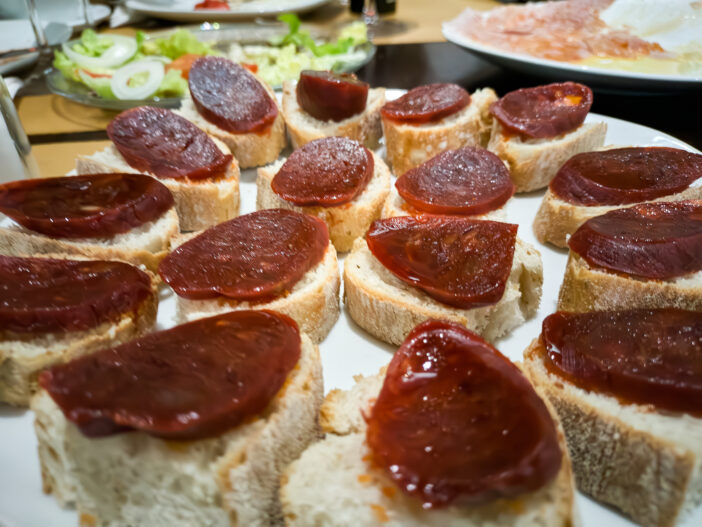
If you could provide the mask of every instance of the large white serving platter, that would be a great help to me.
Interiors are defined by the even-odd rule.
[[[287,12],[301,13],[317,8],[331,0],[252,0],[231,4],[229,10],[197,10],[193,7],[202,0],[127,0],[126,7],[135,12],[159,18],[180,22],[214,22],[233,21],[258,17],[267,17]]]
[[[32,412],[0,405],[0,527],[76,527],[79,521],[74,511],[61,510],[52,497],[42,494]],[[533,236],[531,225],[543,195],[541,191],[513,198],[507,206],[507,221],[519,224],[519,236],[535,246],[541,251],[544,267],[544,290],[540,309],[536,317],[496,343],[497,347],[513,361],[520,360],[523,351],[534,338],[538,336],[543,318],[555,310],[557,295],[566,263],[566,251],[539,244]],[[351,320],[343,308],[341,316],[328,337],[320,346],[326,391],[336,388],[349,388],[353,383],[353,375],[374,373],[390,360],[393,348],[370,337]],[[607,143],[620,145],[671,146],[695,151],[692,147],[662,132],[621,120],[593,114],[588,117],[588,121],[604,121],[608,124]],[[624,527],[634,525],[614,511],[578,493],[578,504],[583,527]],[[241,213],[255,211],[255,169],[242,172],[241,193]],[[161,330],[172,326],[175,312],[173,294],[164,287],[158,314],[158,326]],[[702,506],[681,525],[689,527],[702,525]],[[403,92],[398,90],[388,90],[388,98],[393,99]]]
[[[547,77],[557,80],[565,79],[602,87],[641,93],[675,91],[702,90],[702,76],[651,74],[604,68],[551,60],[503,50],[477,42],[467,37],[448,23],[444,23],[442,29],[444,37],[449,41],[471,52],[492,63],[527,74]]]

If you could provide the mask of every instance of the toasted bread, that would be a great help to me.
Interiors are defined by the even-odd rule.
[[[539,305],[543,280],[543,272],[540,254],[535,248],[518,239],[516,243],[511,272],[502,298],[494,305],[464,310],[452,307],[435,300],[422,291],[403,282],[389,271],[372,255],[364,239],[358,239],[344,263],[344,298],[351,318],[360,326],[378,339],[397,345],[401,344],[409,332],[419,323],[430,318],[444,319],[454,321],[483,336],[486,340],[493,341],[507,333],[535,314]]]
[[[257,210],[275,208],[283,208],[319,217],[327,224],[331,241],[339,252],[349,251],[355,239],[365,234],[371,222],[378,218],[383,204],[388,194],[390,186],[390,172],[388,168],[379,156],[373,154],[374,162],[374,174],[363,191],[349,203],[333,207],[311,206],[297,206],[279,197],[271,188],[271,182],[281,167],[285,160],[281,160],[269,166],[258,169],[256,206]]]
[[[387,119],[382,119],[388,161],[394,174],[398,176],[430,159],[441,152],[466,146],[486,146],[489,138],[492,118],[489,113],[489,107],[498,98],[491,88],[482,88],[472,94],[470,104],[462,110],[438,121],[417,125],[396,123]]]
[[[385,103],[385,88],[374,88],[369,90],[366,108],[363,112],[338,122],[330,121],[322,121],[313,117],[302,110],[297,101],[295,82],[286,81],[283,85],[283,92],[282,101],[283,113],[293,148],[298,148],[316,139],[333,136],[342,136],[358,141],[371,150],[377,149],[382,135],[382,128],[379,110]]]
[[[46,391],[42,390],[32,399],[44,492],[51,493],[64,505],[76,504],[82,525],[208,526],[242,525],[251,526],[268,526],[279,522],[280,508],[278,498],[279,476],[284,467],[298,456],[310,442],[318,437],[318,411],[324,395],[321,364],[317,347],[303,333],[301,358],[281,390],[263,413],[217,437],[190,441],[168,441],[137,431],[98,438],[85,437],[76,426],[68,421]]]
[[[236,216],[239,210],[239,166],[235,158],[231,166],[223,178],[214,180],[180,180],[165,178],[159,179],[172,193],[174,197],[181,230],[192,231],[206,228]],[[140,173],[132,168],[121,155],[114,145],[110,145],[103,150],[88,156],[78,156],[76,160],[76,170],[78,174],[107,173],[117,172],[126,173]],[[224,153],[229,154],[229,150],[222,142],[214,141]]]
[[[369,526],[398,527],[432,525],[474,527],[487,525],[561,527],[572,526],[577,520],[572,472],[566,450],[564,433],[559,426],[558,435],[564,456],[561,470],[554,480],[541,489],[514,499],[500,499],[483,505],[473,506],[453,505],[447,508],[431,510],[424,509],[418,501],[405,495],[385,474],[368,462],[368,448],[365,442],[365,422],[361,415],[377,396],[384,380],[384,370],[378,376],[356,377],[356,384],[348,391],[333,390],[326,398],[321,411],[322,428],[327,434],[324,440],[309,447],[300,458],[288,467],[282,478],[281,498],[286,526],[308,526],[349,527],[359,525]],[[557,420],[555,413],[547,402],[549,409]],[[325,472],[320,472],[319,467],[325,467]]]
[[[635,522],[647,527],[671,526],[702,502],[702,419],[686,415],[657,412],[648,405],[623,404],[615,397],[582,389],[547,370],[544,363],[545,348],[537,338],[525,352],[524,369],[533,384],[548,397],[558,413],[564,428],[578,488],[596,499],[615,506],[631,517]]]

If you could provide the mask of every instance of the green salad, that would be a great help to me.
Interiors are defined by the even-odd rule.
[[[182,69],[178,69],[178,59],[185,56],[222,55],[209,44],[201,42],[190,32],[184,29],[177,30],[167,37],[148,39],[143,32],[137,32],[135,37],[116,35],[99,35],[91,29],[85,29],[77,42],[64,44],[62,50],[55,52],[53,66],[69,79],[86,85],[99,96],[108,99],[145,99],[155,97],[181,97],[187,94],[188,86]],[[190,64],[186,61],[184,67]]]
[[[100,97],[107,99],[134,100],[185,96],[188,91],[187,75],[194,60],[205,55],[224,55],[209,43],[202,42],[188,30],[180,29],[163,38],[149,38],[140,31],[133,37],[110,34],[99,35],[90,28],[82,32],[79,40],[63,44],[62,49],[55,52],[53,65],[66,78],[85,85]],[[229,59],[244,65],[272,86],[278,87],[286,80],[297,79],[303,69],[332,70],[351,64],[360,64],[367,54],[358,46],[368,42],[365,23],[355,22],[343,28],[335,41],[316,41],[308,31],[301,30],[299,17],[289,13],[277,17],[288,25],[288,32],[262,45],[231,45]]]

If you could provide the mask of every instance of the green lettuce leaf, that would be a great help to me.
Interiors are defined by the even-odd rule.
[[[180,97],[185,95],[188,90],[188,82],[181,75],[180,70],[171,69],[167,72],[158,89],[154,95],[160,97]]]
[[[193,33],[185,29],[179,29],[166,38],[145,39],[143,35],[139,37],[139,33],[137,33],[137,43],[140,43],[139,38],[142,40],[138,50],[147,55],[161,55],[173,59],[189,53],[203,55],[218,55],[219,53],[209,44],[198,40]]]
[[[56,50],[54,56],[53,66],[62,73],[62,75],[66,78],[77,82],[81,82],[81,80],[77,73],[77,69],[76,64],[69,59],[63,52]]]

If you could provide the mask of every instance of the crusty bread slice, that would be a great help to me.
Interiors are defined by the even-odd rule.
[[[574,205],[561,199],[548,188],[534,220],[533,227],[536,238],[542,243],[548,242],[560,247],[566,248],[568,239],[583,223],[592,218],[618,208],[623,208],[635,205],[635,203],[616,206],[586,206]],[[679,193],[659,198],[652,201],[678,201],[692,199],[702,199],[702,184],[690,187]]]
[[[451,506],[447,508],[431,510],[423,509],[418,501],[404,495],[387,476],[369,462],[369,452],[365,440],[365,423],[361,415],[377,396],[384,380],[384,370],[378,376],[356,377],[357,383],[348,391],[333,390],[326,398],[321,411],[322,428],[328,434],[324,440],[309,447],[300,458],[289,466],[282,477],[281,498],[286,526],[354,527],[358,525],[384,527],[416,527],[430,525],[453,527],[513,526],[518,527],[569,527],[577,522],[572,471],[566,451],[564,434],[559,425],[559,438],[564,455],[561,471],[553,481],[538,491],[509,500],[503,499],[479,506]],[[555,413],[546,401],[556,420]]]
[[[399,194],[395,185],[391,185],[390,191],[382,209],[381,218],[386,218],[400,216],[405,216],[413,214],[412,209],[407,203]],[[465,216],[480,219],[498,221],[503,221],[507,218],[505,209],[507,202],[501,207],[483,214],[471,216]]]
[[[489,107],[498,98],[491,88],[482,88],[471,95],[471,103],[464,109],[437,122],[418,125],[401,124],[382,118],[382,124],[388,160],[394,174],[398,176],[444,151],[469,146],[486,146],[489,138],[492,118],[489,113]]]
[[[422,291],[403,282],[389,271],[372,255],[364,239],[358,239],[344,263],[344,298],[351,318],[361,327],[380,340],[397,345],[401,344],[409,332],[419,323],[430,318],[444,319],[456,322],[479,334],[489,341],[493,341],[520,325],[537,312],[541,296],[543,277],[543,271],[540,253],[530,245],[518,239],[516,243],[511,273],[508,279],[503,296],[497,304],[465,310],[451,307],[435,300]]]
[[[307,272],[294,286],[289,293],[269,302],[255,303],[238,301],[222,297],[210,300],[193,300],[180,297],[176,298],[176,320],[181,323],[230,311],[248,309],[265,309],[277,311],[293,318],[304,332],[316,343],[321,342],[328,334],[339,316],[339,294],[340,282],[336,252],[334,246],[330,244],[321,262]]]
[[[507,163],[517,192],[529,192],[546,187],[563,164],[575,154],[595,150],[601,147],[604,143],[607,127],[605,122],[584,123],[576,129],[562,136],[551,139],[535,139],[523,140],[517,135],[505,134],[502,125],[494,118],[489,142],[487,148]]]
[[[285,122],[281,111],[279,110],[277,117],[269,128],[261,133],[253,133],[234,134],[220,128],[207,120],[198,113],[191,99],[187,98],[183,100],[179,109],[174,112],[187,119],[214,138],[224,143],[234,155],[242,169],[260,166],[273,162],[285,147],[287,142],[285,130]],[[275,94],[271,91],[271,97],[277,102]]]
[[[58,239],[31,231],[13,222],[8,218],[0,219],[0,254],[15,256],[27,256],[52,254],[67,257],[81,256],[86,258],[98,260],[119,260],[139,266],[143,265],[152,272],[156,273],[159,262],[168,254],[173,238],[180,233],[177,213],[175,208],[171,208],[158,219],[110,238]]]
[[[382,128],[380,116],[380,109],[385,103],[385,88],[375,88],[369,89],[366,107],[363,112],[339,122],[318,120],[302,110],[298,103],[296,93],[296,82],[286,81],[283,85],[282,105],[284,117],[293,148],[298,148],[313,140],[325,137],[340,136],[356,140],[372,150],[377,149],[382,135]]]
[[[645,280],[609,271],[602,268],[595,268],[577,254],[570,250],[564,277],[559,294],[558,309],[566,311],[579,312],[644,308],[661,308],[670,307],[702,312],[702,271],[688,275],[667,280]]]
[[[82,355],[88,354],[104,348],[120,344],[150,331],[155,324],[158,306],[157,278],[149,273],[152,280],[152,292],[134,312],[125,314],[119,319],[113,322],[105,322],[90,330],[36,334],[23,334],[8,332],[0,332],[0,401],[20,406],[27,406],[32,395],[36,392],[38,375],[44,369],[54,364],[65,362]]]
[[[318,413],[323,396],[322,368],[317,347],[303,333],[301,358],[283,387],[265,411],[257,418],[236,427],[218,437],[191,441],[168,441],[139,432],[124,433],[101,438],[88,438],[68,421],[46,391],[42,390],[32,399],[44,492],[53,493],[63,505],[76,504],[82,525],[173,527],[230,526],[267,526],[280,523],[280,508],[278,497],[279,477],[284,467],[299,456],[306,446],[319,436]]]
[[[276,208],[283,208],[319,217],[326,223],[329,230],[329,236],[337,251],[345,252],[350,250],[355,239],[365,234],[372,222],[380,217],[381,208],[389,192],[391,179],[389,169],[379,156],[373,153],[374,163],[374,172],[372,178],[362,192],[350,202],[336,207],[308,206],[297,206],[279,197],[271,188],[272,181],[286,159],[280,160],[272,165],[258,169],[256,205],[257,210]]]
[[[200,230],[217,224],[237,216],[239,209],[239,182],[240,170],[235,157],[224,178],[214,180],[184,181],[166,178],[158,179],[173,193],[181,230],[186,231]],[[103,150],[88,156],[78,156],[76,160],[76,170],[78,174],[107,173],[140,173],[128,164],[114,145],[109,145]],[[226,154],[230,153],[229,149],[222,143],[215,139],[217,146]]]
[[[656,411],[649,405],[622,404],[616,397],[584,390],[547,371],[544,362],[545,349],[537,338],[525,352],[524,368],[532,383],[546,395],[558,412],[564,428],[578,488],[596,499],[618,507],[636,522],[647,527],[671,526],[702,502],[702,419],[689,416]]]

